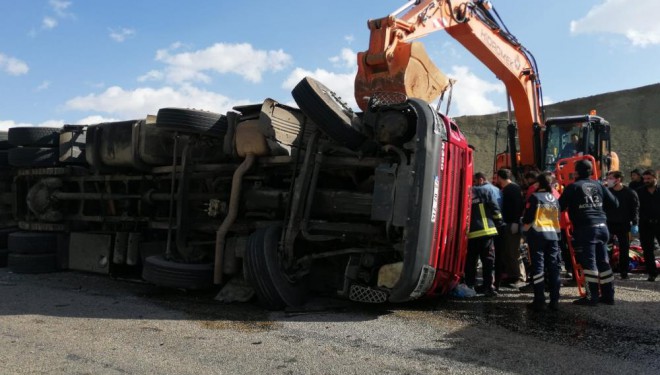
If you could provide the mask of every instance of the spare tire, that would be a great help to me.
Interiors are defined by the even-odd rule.
[[[228,123],[226,116],[217,113],[205,111],[179,108],[160,108],[157,114],[156,126],[166,130],[197,134],[202,135],[221,138],[227,133]]]
[[[8,139],[9,143],[16,146],[57,147],[59,143],[59,138],[60,128],[40,127],[15,127],[8,130]]]
[[[10,252],[14,254],[43,254],[56,253],[58,245],[58,236],[56,233],[44,232],[37,232],[19,231],[8,234],[7,247]]]
[[[213,287],[213,263],[192,264],[186,263],[181,263],[168,260],[162,255],[154,255],[146,258],[144,262],[142,277],[144,280],[159,286],[194,290],[205,289]]]
[[[292,91],[292,95],[301,110],[325,133],[336,142],[353,150],[358,150],[367,138],[352,126],[353,111],[346,103],[342,102],[340,97],[321,83],[310,77],[306,77],[300,81]]]
[[[38,167],[51,167],[59,164],[59,148],[29,147],[18,147],[8,150],[8,164],[15,167],[27,168]]]
[[[45,273],[57,271],[57,258],[56,254],[19,254],[9,253],[8,258],[7,265],[10,271],[16,273]]]

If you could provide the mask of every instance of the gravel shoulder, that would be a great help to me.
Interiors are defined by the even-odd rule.
[[[232,374],[255,373],[292,374],[501,374],[549,373],[576,374],[655,374],[660,365],[660,283],[646,283],[644,275],[633,275],[632,280],[617,280],[617,305],[592,308],[570,305],[577,294],[576,288],[563,288],[561,310],[558,314],[528,312],[524,307],[532,295],[503,290],[497,299],[432,300],[403,305],[365,306],[332,299],[315,298],[302,308],[280,312],[267,312],[251,304],[224,305],[213,300],[211,293],[191,293],[161,289],[145,284],[116,280],[107,277],[73,272],[38,275],[18,275],[0,269],[0,361],[3,373],[20,374],[201,374]]]

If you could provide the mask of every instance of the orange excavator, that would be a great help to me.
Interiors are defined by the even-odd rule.
[[[430,102],[445,92],[452,82],[432,62],[421,43],[414,40],[443,29],[460,43],[494,73],[504,84],[507,90],[509,113],[507,132],[507,151],[496,155],[495,168],[508,167],[518,176],[528,169],[554,170],[558,165],[572,181],[572,157],[592,154],[598,166],[598,178],[602,177],[606,171],[618,169],[618,158],[610,149],[610,130],[609,123],[595,114],[544,119],[541,85],[538,70],[532,54],[510,33],[489,1],[483,0],[462,1],[450,0],[411,0],[388,16],[368,21],[368,26],[371,31],[369,49],[358,54],[358,71],[355,82],[355,97],[360,108],[364,110],[368,107],[370,98],[379,93],[400,93]],[[515,123],[511,115],[511,103],[515,114]]]
[[[358,71],[355,82],[355,96],[360,109],[368,110],[371,97],[378,97],[380,93],[399,93],[431,102],[446,91],[453,83],[432,62],[421,43],[414,40],[443,29],[460,43],[495,74],[505,84],[508,98],[507,151],[497,154],[494,163],[495,169],[510,168],[519,179],[525,171],[533,169],[554,171],[561,186],[565,186],[575,180],[574,164],[576,160],[587,159],[595,164],[593,179],[602,179],[609,170],[618,170],[618,157],[610,148],[610,124],[593,111],[587,115],[557,117],[545,119],[539,73],[533,56],[508,30],[489,0],[411,0],[388,16],[368,21],[368,26],[371,31],[369,49],[358,54]],[[570,224],[565,229],[569,235],[568,243],[580,293],[583,294],[584,279],[570,242]],[[515,114],[515,123],[512,119],[511,103]]]

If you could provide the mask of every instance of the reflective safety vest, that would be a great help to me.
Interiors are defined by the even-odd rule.
[[[470,225],[468,236],[469,239],[487,236],[495,236],[498,232],[495,223],[501,223],[502,217],[500,208],[497,202],[497,197],[483,185],[481,186],[473,186],[472,191],[472,199]]]
[[[550,192],[536,192],[530,196],[526,205],[525,212],[523,216],[523,224],[531,224],[531,229],[540,234],[546,239],[551,240],[559,240],[558,234],[560,231],[560,222],[559,218],[560,212],[560,207],[557,198]]]

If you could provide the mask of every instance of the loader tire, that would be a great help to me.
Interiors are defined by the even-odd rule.
[[[175,262],[168,260],[162,255],[154,255],[146,258],[144,262],[142,277],[144,280],[158,286],[194,290],[208,289],[213,287],[213,263],[192,264]]]
[[[282,269],[278,249],[278,243],[282,229],[281,226],[276,225],[259,229],[249,236],[244,262],[244,274],[247,281],[255,289],[260,305],[270,310],[281,310],[288,306],[299,306],[304,304],[307,291],[305,283],[301,282],[294,283],[290,280]]]
[[[35,147],[19,147],[8,150],[8,164],[15,167],[25,168],[38,167],[51,167],[57,165],[59,161],[59,151],[57,148]]]
[[[38,127],[17,127],[13,128],[10,128],[8,132],[8,139],[9,143],[15,146],[48,147],[56,147],[59,142],[59,138],[60,128]]]
[[[7,264],[9,271],[16,273],[27,274],[48,273],[57,271],[57,258],[56,254],[17,254],[9,252],[8,257]]]
[[[227,131],[228,125],[226,116],[216,113],[198,110],[175,108],[160,108],[157,114],[156,126],[163,129],[173,131],[223,138]]]
[[[347,104],[341,101],[341,98],[321,83],[310,77],[306,77],[300,81],[292,91],[292,95],[301,110],[329,137],[339,144],[353,150],[358,150],[367,138],[352,126],[353,112]]]

